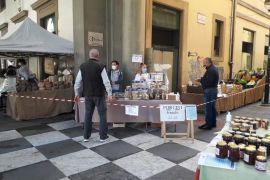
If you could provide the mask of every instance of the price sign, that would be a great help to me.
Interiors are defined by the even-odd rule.
[[[181,105],[160,105],[160,120],[163,121],[173,122],[178,121],[185,121],[185,106]]]
[[[127,115],[134,116],[138,116],[139,114],[139,106],[126,105],[125,108],[125,114]]]
[[[192,121],[197,120],[197,106],[195,105],[187,105],[185,106],[186,112],[186,120],[188,120]]]

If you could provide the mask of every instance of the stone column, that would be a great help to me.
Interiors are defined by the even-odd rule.
[[[132,60],[132,54],[142,54],[144,57],[145,45],[145,1],[139,0],[124,0],[123,3],[123,35],[122,42],[123,46],[122,57],[122,62],[124,70],[125,80],[125,84],[129,84],[132,82],[130,81],[134,79],[139,64],[137,63],[132,63],[131,58]]]

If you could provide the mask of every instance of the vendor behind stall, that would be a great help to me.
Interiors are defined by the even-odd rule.
[[[112,85],[112,92],[114,93],[119,92],[123,92],[123,87],[122,89],[123,83],[123,73],[120,71],[119,66],[119,62],[115,60],[114,61],[113,59],[111,68],[108,72],[108,76],[110,81]]]
[[[13,66],[9,66],[5,75],[6,76],[2,76],[1,74],[0,89],[0,106],[1,108],[5,107],[6,101],[6,97],[4,96],[8,93],[16,92],[16,68]]]
[[[147,65],[143,63],[141,63],[139,69],[139,71],[136,75],[134,80],[137,81],[143,81],[150,82],[151,80],[150,75],[147,71]]]

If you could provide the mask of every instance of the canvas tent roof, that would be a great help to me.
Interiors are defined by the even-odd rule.
[[[20,26],[19,26],[15,32],[5,39],[0,39],[0,55],[5,56],[11,57],[32,56],[32,57],[39,56],[54,56],[73,55],[74,52],[73,43],[47,31],[34,22],[30,18],[26,18]]]

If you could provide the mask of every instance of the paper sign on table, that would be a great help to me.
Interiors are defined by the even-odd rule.
[[[195,105],[187,105],[185,106],[186,112],[186,120],[188,120],[192,121],[197,120],[197,106]]]
[[[142,55],[134,54],[132,56],[132,62],[138,63],[142,63],[143,61],[143,56]]]
[[[215,157],[215,155],[214,154],[206,153],[202,153],[200,156],[198,163],[198,165],[214,167],[219,168],[231,170],[235,170],[236,169],[235,165],[237,165],[228,159],[222,159]]]
[[[139,106],[125,105],[125,114],[127,115],[134,116],[138,116],[139,114]]]
[[[178,121],[185,121],[185,106],[181,105],[177,105],[173,104],[171,105],[168,104],[164,105],[160,105],[160,120],[163,121],[173,122]]]

